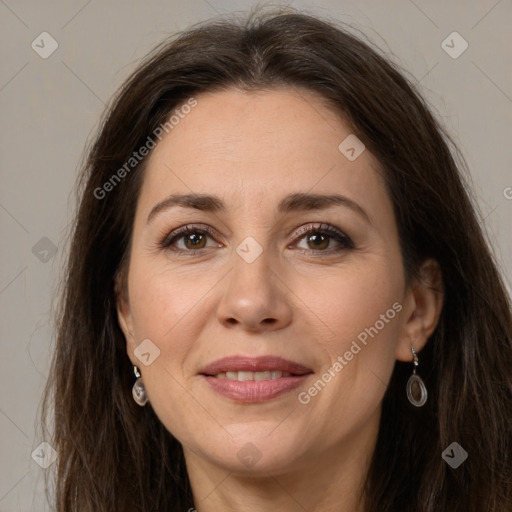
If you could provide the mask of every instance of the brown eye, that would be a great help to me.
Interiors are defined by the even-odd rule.
[[[307,241],[309,248],[314,249],[327,249],[329,245],[330,237],[320,234],[312,234],[307,236]]]
[[[200,249],[205,247],[206,243],[206,236],[203,234],[197,233],[188,234],[183,237],[185,246],[188,249]]]
[[[320,224],[322,225],[313,226],[307,231],[302,230],[302,235],[298,239],[297,248],[315,255],[327,255],[340,252],[346,250],[355,248],[354,244],[350,238],[342,231],[338,228],[327,224]]]
[[[222,247],[222,244],[215,243],[215,232],[208,226],[204,226],[204,228],[200,228],[189,225],[178,229],[165,236],[163,240],[159,244],[161,248],[181,254],[189,253],[193,254],[198,250],[207,249],[213,247]],[[211,243],[207,244],[210,239]]]

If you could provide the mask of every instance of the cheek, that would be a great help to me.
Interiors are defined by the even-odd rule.
[[[177,403],[183,402],[182,390],[186,385],[183,369],[194,343],[200,337],[206,317],[205,308],[208,292],[213,285],[211,273],[200,277],[169,270],[147,264],[139,265],[130,269],[130,304],[133,321],[134,338],[127,349],[137,357],[137,348],[142,340],[149,339],[156,347],[157,358],[148,366],[139,365],[151,401],[156,405],[162,400]]]
[[[210,276],[192,277],[190,272],[186,275],[175,270],[162,270],[161,266],[140,263],[130,268],[130,304],[134,326],[134,342],[128,349],[134,352],[143,339],[150,339],[158,349],[158,355],[149,366],[139,365],[150,402],[157,415],[168,430],[185,439],[188,432],[180,418],[188,418],[200,424],[202,419],[197,417],[197,406],[188,393],[188,385],[183,370],[185,362],[194,345],[194,340],[199,338],[203,325],[205,301],[212,286]]]
[[[328,278],[313,281],[316,286],[311,286],[311,281],[304,281],[297,293],[305,305],[304,312],[310,316],[308,322],[318,326],[322,334],[322,344],[329,354],[334,358],[354,340],[361,334],[366,332],[377,324],[378,335],[384,339],[396,336],[399,324],[398,316],[399,303],[403,295],[403,281],[400,277],[402,272],[395,264],[391,265],[366,264],[359,267],[347,266],[329,274]]]
[[[136,334],[154,339],[156,343],[172,340],[179,336],[180,331],[185,330],[191,337],[201,315],[197,314],[217,279],[213,272],[203,273],[186,270],[182,271],[160,264],[153,266],[148,262],[130,270],[130,303]]]
[[[297,293],[308,307],[303,312],[308,315],[307,324],[318,326],[318,336],[313,332],[314,338],[325,354],[324,365],[317,376],[329,382],[323,389],[312,399],[312,405],[321,409],[327,406],[326,416],[335,425],[349,413],[353,418],[364,417],[378,406],[383,396],[393,369],[395,360],[395,349],[401,326],[401,317],[403,289],[402,271],[394,264],[378,264],[361,266],[359,270],[354,266],[337,272],[328,279],[321,280],[321,288],[304,287]],[[310,390],[314,395],[317,390]]]

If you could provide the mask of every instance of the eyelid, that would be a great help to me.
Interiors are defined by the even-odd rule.
[[[351,238],[344,232],[340,229],[330,224],[317,222],[304,225],[295,230],[292,235],[293,239],[291,246],[294,246],[308,234],[320,233],[334,239],[344,248],[340,249],[333,248],[325,250],[303,249],[297,249],[298,251],[328,255],[337,252],[343,249],[351,249],[355,248]],[[194,254],[202,251],[208,248],[193,249],[185,250],[177,248],[170,249],[169,247],[178,240],[190,233],[199,232],[216,241],[221,237],[217,231],[209,225],[200,223],[196,224],[187,224],[175,229],[169,233],[166,231],[160,236],[158,245],[160,248],[170,250],[179,254],[181,253]]]
[[[312,223],[301,226],[293,234],[294,244],[302,239],[307,233],[316,233],[325,234],[331,237],[341,239],[348,248],[355,248],[354,244],[351,238],[342,230],[330,224],[324,223]],[[324,252],[328,253],[330,251],[312,251],[315,252]]]
[[[179,227],[175,229],[170,232],[166,231],[159,237],[159,243],[158,245],[162,248],[166,248],[172,244],[175,241],[181,238],[187,234],[191,232],[199,232],[203,233],[213,239],[222,238],[218,232],[213,228],[206,224],[197,223],[199,224],[187,224],[183,226]],[[183,252],[192,252],[193,250],[188,251]],[[181,251],[178,248],[177,251]]]

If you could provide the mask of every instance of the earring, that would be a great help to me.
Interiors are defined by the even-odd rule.
[[[138,367],[134,365],[134,373],[137,379],[132,388],[132,395],[134,400],[138,405],[142,407],[146,405],[148,398],[146,392],[145,387],[142,381],[140,372]]]
[[[426,387],[423,381],[416,373],[416,369],[418,365],[418,358],[414,349],[411,344],[411,349],[412,351],[414,368],[412,374],[409,378],[406,386],[407,396],[410,403],[417,407],[421,407],[426,403],[428,394]]]

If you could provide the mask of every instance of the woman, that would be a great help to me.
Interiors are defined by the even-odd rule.
[[[56,511],[211,510],[501,512],[511,509],[511,308],[450,147],[451,143],[414,87],[388,62],[366,44],[340,28],[310,16],[289,12],[251,17],[245,22],[213,22],[194,28],[159,46],[126,82],[109,109],[83,171],[80,203],[73,235],[55,358],[46,406],[55,414],[54,443],[59,453],[56,477]]]

